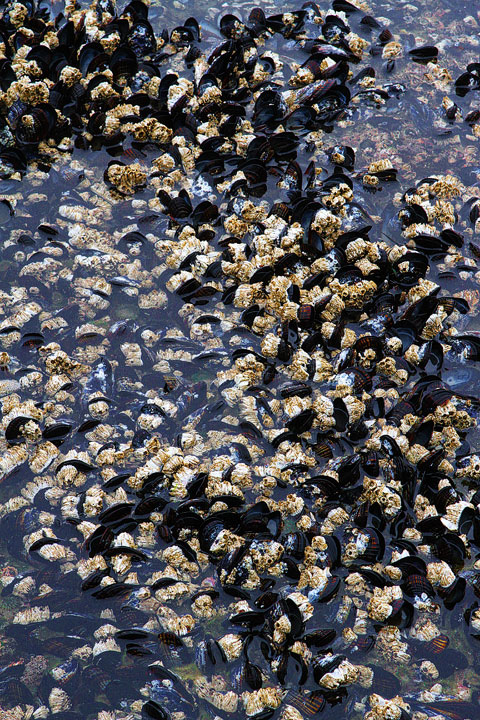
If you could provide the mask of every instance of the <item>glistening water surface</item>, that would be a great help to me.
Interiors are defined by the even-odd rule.
[[[480,715],[478,647],[480,635],[480,513],[478,274],[479,242],[480,14],[472,2],[349,2],[215,6],[203,2],[54,4],[22,2],[1,5],[0,40],[0,720],[210,720],[303,720],[476,720]]]

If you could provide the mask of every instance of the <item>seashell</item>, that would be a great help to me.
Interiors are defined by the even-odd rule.
[[[441,634],[430,640],[421,644],[421,652],[428,656],[436,656],[444,653],[450,642],[448,636],[444,634]]]
[[[155,52],[157,48],[157,44],[153,28],[146,18],[139,18],[131,26],[126,38],[128,44],[136,56],[140,58]]]
[[[281,659],[278,665],[277,676],[280,682],[284,685],[288,674],[288,678],[294,678],[295,684],[300,686],[306,683],[308,674],[308,670],[304,660],[299,656],[286,650],[282,655]]]
[[[24,683],[18,678],[9,678],[5,680],[0,680],[0,685],[2,696],[2,702],[9,706],[14,707],[23,704],[31,704],[33,701],[33,695]]]
[[[44,640],[45,646],[45,652],[58,657],[69,657],[72,651],[86,644],[83,638],[73,637],[51,637]]]
[[[383,45],[393,40],[393,35],[389,28],[384,28],[380,33],[378,37],[378,42],[382,45]]]
[[[57,446],[63,442],[65,438],[72,430],[74,426],[70,421],[65,420],[63,421],[59,419],[58,421],[51,423],[44,428],[42,435],[44,439],[51,442]]]
[[[119,45],[112,54],[109,64],[114,76],[115,80],[117,80],[122,77],[129,77],[135,74],[138,68],[137,56],[134,50],[124,45]]]
[[[237,693],[248,689],[253,690],[257,690],[261,688],[263,683],[262,673],[258,667],[249,661],[245,661],[245,663],[239,666],[233,674],[232,679],[233,686]]]
[[[26,108],[22,115],[18,119],[16,127],[16,137],[18,142],[22,145],[36,144],[44,139],[48,136],[52,129],[56,120],[56,114],[52,107],[46,103],[42,103],[31,109]]]
[[[425,561],[421,558],[417,556],[411,555],[407,555],[392,563],[396,567],[400,568],[405,578],[410,574],[417,574],[426,576],[427,571],[427,567]]]
[[[458,536],[452,533],[445,533],[444,535],[436,539],[432,546],[433,554],[441,560],[445,561],[451,565],[456,566],[461,564],[465,558],[467,553],[464,543]]]
[[[367,653],[375,647],[376,641],[376,637],[371,635],[366,636],[358,636],[356,640],[352,644],[349,648],[353,651],[363,653]]]
[[[243,34],[249,31],[239,18],[232,14],[227,14],[222,17],[220,23],[220,31],[225,37],[230,38],[238,37]]]
[[[406,595],[413,597],[421,597],[424,595],[431,598],[435,597],[435,592],[429,581],[427,579],[423,574],[410,574],[405,580],[402,587]]]
[[[84,44],[79,54],[78,60],[78,64],[83,76],[85,76],[97,69],[98,70],[106,66],[109,60],[108,55],[104,52],[103,47],[100,43],[96,41]]]
[[[72,659],[58,665],[52,669],[51,674],[57,686],[64,690],[67,689],[72,693],[78,685],[80,678],[80,666],[77,660]]]
[[[463,601],[467,587],[467,583],[464,577],[459,577],[447,589],[441,588],[439,590],[439,594],[443,599],[444,605],[448,610],[452,610],[457,604]]]
[[[248,18],[248,22],[253,26],[252,30],[259,34],[266,29],[266,18],[264,12],[261,8],[257,7],[251,10]]]
[[[301,694],[299,691],[290,690],[286,700],[288,704],[293,706],[295,708],[304,716],[314,716],[323,711],[327,701],[322,692],[316,691]]]
[[[263,625],[265,619],[263,613],[259,612],[250,611],[246,611],[230,617],[230,622],[234,625],[245,625],[248,627],[254,627],[259,625]]]
[[[130,503],[119,503],[112,505],[98,515],[98,519],[103,525],[108,526],[121,520],[127,517],[131,514],[134,505]]]
[[[469,124],[473,123],[473,124],[477,122],[480,118],[480,111],[478,110],[473,110],[466,114],[464,120]],[[456,104],[455,107],[456,109]]]
[[[148,718],[154,720],[168,720],[169,716],[168,712],[158,703],[154,700],[149,700],[143,704],[142,709],[142,718]]]
[[[419,62],[423,62],[427,63],[437,58],[438,54],[438,49],[434,46],[422,46],[413,49],[409,51],[409,54],[414,61]]]
[[[313,658],[313,671],[315,682],[320,685],[322,677],[329,673],[334,672],[346,658],[342,655],[327,655],[323,657],[319,655]]]
[[[325,586],[322,590],[317,590],[313,591],[312,597],[312,601],[323,603],[327,603],[335,597],[340,589],[341,581],[339,577],[335,576],[329,577]],[[310,593],[309,595],[309,601],[310,599]]]
[[[283,546],[286,553],[299,560],[303,559],[305,549],[307,542],[305,535],[299,531],[282,536],[281,543]]]
[[[369,666],[373,671],[373,681],[370,689],[372,693],[377,693],[383,697],[389,699],[395,697],[400,690],[400,684],[398,678],[392,673],[379,666]]]
[[[311,427],[315,418],[315,413],[311,410],[304,410],[294,417],[287,421],[286,425],[295,435],[299,435],[309,430]]]
[[[132,585],[130,584],[120,582],[116,583],[115,582],[106,585],[93,592],[92,596],[98,599],[107,599],[115,597],[124,596],[128,594],[132,591]],[[103,652],[103,650],[99,650],[99,652]]]
[[[333,629],[317,629],[310,632],[303,636],[303,641],[310,647],[323,647],[332,643],[337,635],[337,632]]]

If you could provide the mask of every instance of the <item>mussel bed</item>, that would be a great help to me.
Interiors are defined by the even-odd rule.
[[[215,25],[190,17],[172,29],[161,29],[141,0],[117,8],[113,0],[95,0],[88,8],[69,1],[55,18],[43,2],[2,3],[0,46],[0,712],[2,720],[181,720],[217,718],[361,720],[474,720],[480,716],[480,596],[479,291],[480,171],[474,164],[480,129],[480,67],[471,35],[464,36],[460,58],[443,57],[447,44],[413,36],[372,14],[364,1],[333,0],[332,7],[309,1],[286,13],[224,13]],[[419,155],[409,163],[401,153],[411,144]]]

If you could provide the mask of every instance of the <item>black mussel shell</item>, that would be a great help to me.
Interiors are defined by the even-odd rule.
[[[337,633],[335,629],[319,629],[313,630],[304,635],[302,639],[309,647],[323,647],[330,644],[336,639]]]
[[[371,691],[379,694],[385,698],[390,699],[396,696],[400,691],[401,685],[397,676],[379,666],[369,666],[373,671],[373,683],[372,681]]]
[[[434,662],[439,672],[439,678],[446,678],[450,676],[455,672],[460,672],[468,667],[469,662],[466,656],[460,651],[453,648],[447,648],[441,655],[435,658]]]
[[[302,717],[312,717],[322,712],[327,703],[323,693],[320,690],[302,694],[296,690],[290,690],[285,701],[286,702],[296,708],[302,715]]]
[[[87,473],[91,472],[94,468],[94,466],[82,460],[75,458],[71,458],[63,461],[58,464],[55,471],[57,472],[64,467],[70,465],[80,472]]]
[[[409,54],[412,59],[417,62],[422,62],[426,63],[436,59],[438,56],[438,49],[434,46],[422,46],[413,49],[409,51]]]
[[[314,128],[315,124],[316,114],[315,110],[311,107],[305,106],[306,107],[301,107],[294,110],[287,116],[284,123],[287,130],[303,134]]]
[[[406,227],[414,223],[423,223],[428,224],[428,217],[423,207],[417,204],[413,203],[401,210],[399,214],[399,218],[403,227]]]
[[[168,208],[169,212],[173,217],[178,218],[184,218],[188,216],[192,213],[193,208],[190,199],[188,195],[185,191],[181,191],[178,196],[172,199],[169,204]]]
[[[266,24],[271,31],[280,33],[286,37],[288,37],[295,32],[298,32],[302,26],[306,11],[300,10],[292,13],[294,20],[292,24],[287,24],[284,19],[283,14],[269,16],[266,20]]]
[[[278,679],[284,686],[286,682],[299,686],[303,685],[306,681],[308,676],[308,671],[306,663],[301,656],[287,650],[283,652],[277,668],[277,675]]]
[[[24,416],[17,416],[9,422],[5,430],[5,436],[6,440],[10,443],[20,442],[24,440],[22,433],[22,429],[25,424],[31,420],[31,418]]]
[[[343,36],[349,33],[350,29],[341,19],[338,15],[333,14],[327,16],[322,27],[322,33],[326,40],[333,43]]]
[[[343,12],[347,15],[357,12],[359,12],[359,8],[346,0],[333,0],[332,7],[335,12]]]
[[[2,199],[0,203],[0,225],[2,226],[6,224],[15,213],[11,204],[7,199]]]
[[[100,522],[107,526],[112,523],[114,523],[131,515],[131,513],[134,507],[132,503],[117,503],[110,506],[105,510],[98,515],[98,518]]]
[[[429,581],[427,579],[423,574],[412,574],[407,577],[402,586],[404,593],[411,597],[420,597],[424,595],[431,598],[435,597],[435,592]]]
[[[328,673],[331,673],[346,659],[344,655],[327,655],[323,656],[319,654],[312,659],[314,680],[319,684],[323,676]]]
[[[459,354],[463,355],[470,360],[476,360],[480,359],[480,337],[472,335],[456,335],[452,341],[453,349]]]
[[[33,704],[33,695],[25,684],[18,678],[13,677],[0,682],[0,691],[2,695],[2,700],[7,707],[12,707],[22,704]]]
[[[249,14],[248,21],[251,26],[253,31],[257,34],[259,34],[265,30],[267,26],[266,22],[266,18],[264,12],[260,7],[256,7],[251,10]]]
[[[254,602],[255,606],[262,610],[268,610],[273,607],[279,598],[279,594],[271,591],[272,590],[268,590],[261,594]]]
[[[127,35],[126,40],[129,46],[137,57],[140,58],[153,53],[157,47],[157,43],[153,29],[149,22],[145,19],[138,19],[131,27]]]
[[[16,127],[16,137],[20,144],[36,144],[48,137],[56,123],[56,114],[53,108],[46,103],[42,103],[33,108],[26,108],[19,118]]]
[[[305,536],[302,532],[299,531],[293,532],[283,536],[281,542],[284,547],[285,552],[295,558],[301,560],[303,559],[305,548],[307,544],[307,540]]]
[[[420,644],[419,650],[422,655],[426,657],[434,657],[442,655],[448,647],[450,642],[448,636],[442,633],[438,635],[433,639]]]
[[[138,62],[135,53],[128,47],[124,45],[120,45],[113,53],[110,59],[110,69],[112,70],[115,80],[121,77],[129,77],[135,74],[138,68]]]
[[[265,620],[265,616],[263,612],[247,611],[230,617],[230,622],[234,625],[246,626],[250,628],[257,627],[263,624]]]
[[[157,702],[153,700],[148,700],[142,707],[142,717],[151,720],[169,720],[170,716],[168,712]]]
[[[480,87],[480,78],[479,76],[468,71],[461,74],[455,81],[455,91],[458,97],[463,97],[472,90],[478,90]]]
[[[62,443],[64,439],[72,430],[74,426],[70,421],[66,420],[63,421],[59,420],[48,425],[43,431],[42,435],[45,440],[48,440],[57,446]],[[79,426],[78,431],[81,431]]]
[[[321,592],[315,595],[315,601],[321,603],[327,603],[331,600],[336,596],[340,589],[341,583],[341,579],[337,576],[331,576],[328,580],[326,585]]]
[[[467,585],[465,578],[461,577],[457,577],[455,581],[448,588],[439,590],[439,595],[443,600],[444,605],[447,610],[452,610],[457,604],[462,602],[465,596]]]
[[[96,41],[84,44],[79,54],[78,61],[78,66],[84,77],[95,70],[99,70],[108,66],[109,60],[109,56],[105,53],[102,45]]]
[[[223,35],[228,38],[233,38],[238,37],[243,34],[249,32],[247,28],[238,17],[232,14],[227,14],[221,17],[220,24],[220,30]]]
[[[311,427],[315,418],[315,413],[311,410],[304,410],[294,417],[287,421],[286,426],[294,433],[299,435],[303,433],[308,431]]]
[[[336,165],[342,166],[350,170],[353,170],[355,159],[355,151],[349,146],[336,145],[326,151],[329,161]]]

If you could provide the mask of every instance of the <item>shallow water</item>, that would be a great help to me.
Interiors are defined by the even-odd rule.
[[[350,29],[373,43],[386,25],[404,48],[392,66],[378,51],[349,66],[354,75],[369,65],[382,92],[369,99],[351,82],[352,101],[320,135],[298,130],[298,147],[292,156],[262,158],[269,169],[262,192],[247,191],[254,204],[267,209],[247,235],[252,247],[274,202],[294,203],[299,193],[320,195],[321,183],[334,172],[330,148],[349,145],[355,152],[355,167],[344,170],[354,186],[354,199],[342,216],[343,228],[388,249],[408,243],[397,213],[416,202],[401,195],[432,175],[458,177],[458,190],[437,191],[457,233],[444,251],[429,249],[427,279],[437,284],[447,309],[440,329],[424,336],[414,328],[444,306],[410,310],[417,296],[390,275],[381,281],[395,295],[394,330],[369,322],[375,304],[348,308],[341,321],[350,332],[403,339],[396,379],[382,385],[374,371],[353,393],[363,409],[368,431],[346,411],[340,390],[332,432],[311,418],[296,426],[282,390],[286,381],[305,381],[314,396],[331,394],[352,364],[371,371],[375,363],[361,351],[341,367],[338,351],[349,344],[320,342],[336,371],[303,376],[288,369],[291,358],[266,354],[261,332],[252,332],[256,300],[270,313],[267,294],[237,302],[225,289],[245,280],[239,267],[222,276],[219,259],[230,264],[243,236],[207,215],[204,245],[192,245],[200,257],[176,256],[176,228],[190,221],[154,204],[161,180],[152,178],[134,194],[119,194],[103,174],[114,159],[147,167],[162,153],[155,143],[133,143],[130,134],[120,148],[77,141],[73,150],[44,149],[44,157],[20,177],[3,172],[0,190],[3,199],[0,272],[3,312],[0,328],[2,409],[0,559],[3,590],[0,599],[0,712],[7,720],[52,717],[62,720],[156,717],[177,720],[214,717],[298,720],[302,717],[380,720],[386,702],[394,705],[392,717],[475,719],[480,713],[477,636],[479,523],[477,500],[469,504],[478,483],[478,348],[448,342],[450,326],[462,335],[478,332],[478,225],[472,212],[479,189],[478,137],[464,116],[478,108],[479,90],[458,96],[452,83],[478,55],[480,20],[467,2],[433,3],[379,2],[347,17]],[[247,23],[251,4],[153,3],[148,16],[157,35],[195,16],[203,27],[200,48],[209,54],[222,41],[218,17],[232,11]],[[215,186],[236,171],[230,157],[221,175],[177,181],[188,188],[194,208],[205,198],[220,206],[221,221],[239,208],[238,199]],[[373,435],[399,400],[411,402],[411,433],[407,421],[397,447]],[[306,57],[293,40],[277,34],[266,45],[281,58],[286,79]],[[402,511],[390,514],[365,487],[380,474],[386,484],[376,490],[402,498]],[[384,618],[367,612],[375,592],[402,585],[402,597],[391,598]],[[310,159],[322,170],[309,188],[284,177],[293,156],[307,179]],[[363,180],[372,162],[389,159],[396,173],[372,187]],[[180,268],[202,278],[203,291],[175,292],[174,272]],[[446,558],[454,582],[425,582],[423,567]],[[288,347],[299,348],[299,329],[280,314],[275,330]],[[407,51],[429,44],[439,47],[438,66],[413,62]],[[422,466],[411,447],[444,448],[451,470],[437,458]],[[458,410],[473,419],[468,427],[440,417],[453,396]],[[424,363],[402,358],[413,340],[427,352]],[[382,470],[369,470],[366,450],[378,450]],[[266,15],[292,9],[291,3],[265,3]],[[281,453],[270,430],[290,429]],[[366,32],[360,21],[367,11],[382,26]],[[401,553],[415,557],[411,564],[393,566]],[[452,499],[436,499],[446,483],[452,487]],[[346,284],[359,280],[353,257]],[[340,507],[348,513],[337,522],[326,516]],[[375,406],[367,406],[372,379],[377,392]],[[447,115],[445,97],[458,105],[458,113]],[[434,395],[439,375],[449,396]],[[350,663],[354,677],[336,680]],[[314,634],[318,628],[335,630],[333,636]],[[300,389],[297,407],[308,412]],[[316,557],[307,561],[302,540]],[[320,579],[307,579],[313,563]],[[436,233],[443,227],[438,203]],[[406,582],[425,593],[418,598]],[[162,78],[171,61],[162,59]],[[234,243],[218,243],[237,233]]]

